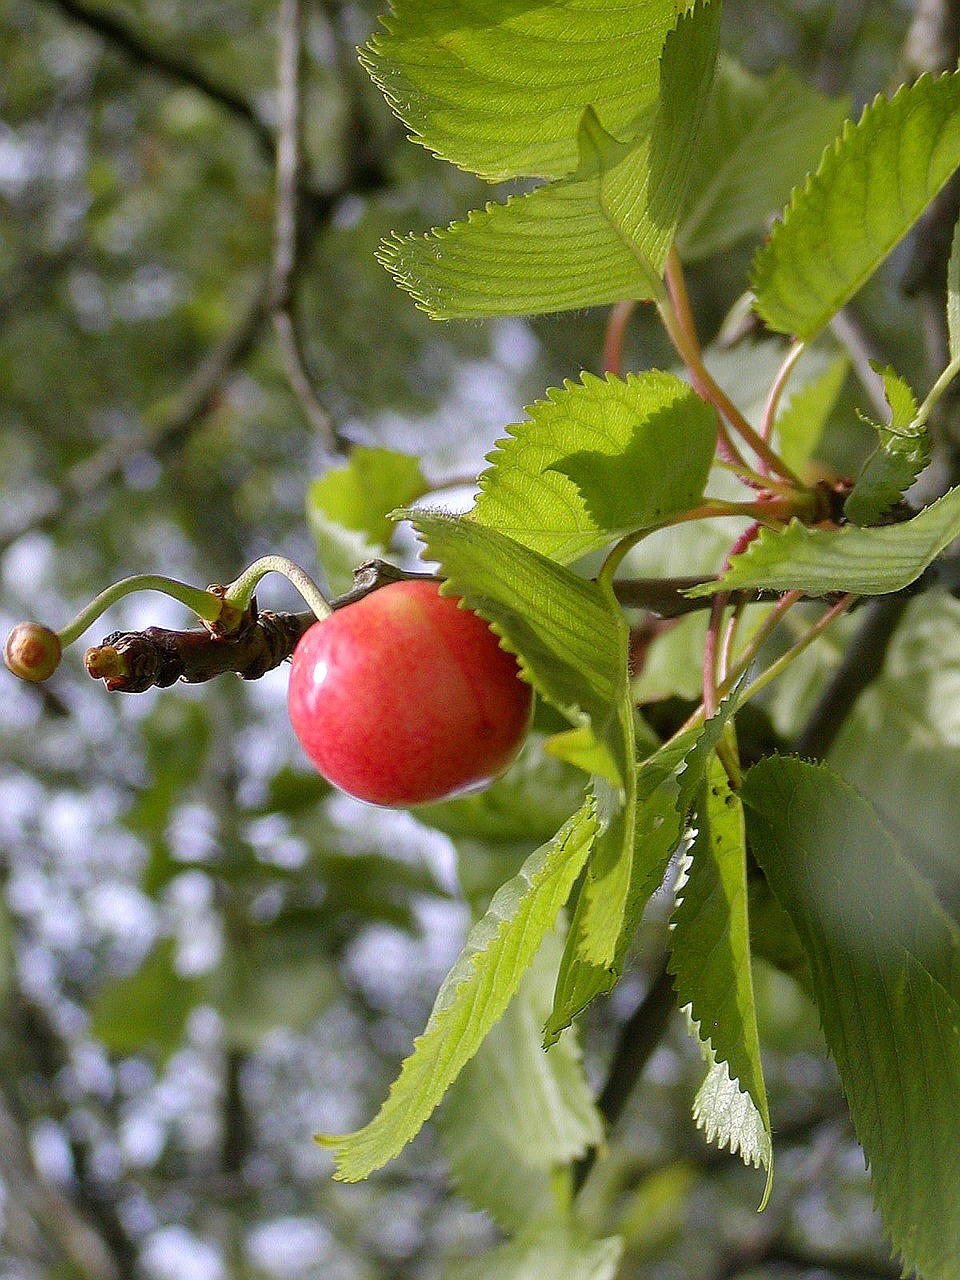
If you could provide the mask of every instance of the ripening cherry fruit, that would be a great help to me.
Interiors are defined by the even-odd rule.
[[[533,691],[520,677],[515,657],[500,647],[497,636],[478,615],[460,606],[456,598],[441,596],[436,581],[407,580],[383,586],[311,627],[300,640],[293,655],[288,694],[289,715],[298,740],[321,774],[340,789],[362,800],[390,807],[407,807],[441,800],[491,783],[515,758],[529,726]]]

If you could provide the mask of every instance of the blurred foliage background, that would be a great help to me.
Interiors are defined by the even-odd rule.
[[[285,715],[283,670],[247,686],[234,678],[123,699],[90,682],[73,655],[43,690],[4,681],[0,701],[0,1280],[371,1280],[459,1275],[457,1260],[496,1239],[494,1227],[456,1194],[438,1137],[442,1122],[367,1186],[340,1187],[311,1135],[362,1124],[383,1096],[461,942],[470,911],[569,810],[569,778],[521,767],[476,813],[383,814],[333,794],[303,766]],[[494,441],[546,387],[600,365],[605,315],[441,327],[419,314],[372,257],[382,234],[448,222],[496,193],[411,145],[355,59],[377,21],[377,3],[303,3],[298,251],[289,294],[277,300],[275,251],[278,4],[257,0],[0,0],[0,625],[35,616],[59,626],[104,585],[137,571],[224,582],[268,549],[316,567],[305,505],[310,484],[350,442],[414,452],[434,485],[476,475]],[[626,1232],[623,1277],[891,1276],[868,1184],[809,1002],[778,968],[757,967],[779,1171],[771,1206],[758,1218],[761,1176],[707,1147],[689,1117],[701,1063],[678,1018],[670,1018],[583,1193],[588,1212]],[[950,892],[959,815],[960,604],[930,591],[900,618],[883,674],[857,704],[832,748],[832,760],[908,832]],[[860,103],[921,67],[924,6],[880,0],[728,0],[725,44],[754,71],[787,63],[809,82]],[[936,342],[915,243],[896,256],[854,313],[860,336],[924,388]],[[632,971],[584,1028],[587,1074],[600,1091],[624,1031],[652,988],[663,921],[654,915]],[[760,737],[792,741],[838,662],[856,620],[791,671],[757,720]],[[742,291],[751,247],[690,273],[695,306],[709,337]],[[651,660],[648,693],[661,707],[688,695],[697,643],[681,627]],[[142,595],[114,609],[102,629],[190,625],[169,600]],[[641,368],[670,360],[656,329],[642,317],[631,333],[628,364]],[[750,345],[728,357],[732,378],[748,379],[761,353]],[[823,442],[824,465],[847,463],[847,436]],[[264,589],[262,603],[294,608],[282,585]]]

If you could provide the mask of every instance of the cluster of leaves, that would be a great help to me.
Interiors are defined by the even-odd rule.
[[[571,1163],[599,1141],[598,1117],[584,1091],[569,1026],[596,996],[611,991],[621,972],[650,897],[680,851],[669,960],[681,1006],[708,1064],[694,1114],[709,1137],[766,1169],[769,1193],[773,1147],[754,1007],[748,867],[755,862],[796,937],[889,1235],[905,1262],[930,1280],[950,1280],[960,1254],[960,932],[863,800],[833,770],[789,756],[769,756],[742,773],[737,759],[736,712],[764,681],[749,682],[759,642],[751,639],[685,726],[665,743],[657,743],[635,712],[627,625],[612,575],[641,537],[702,513],[724,514],[707,485],[724,483],[718,466],[718,412],[749,447],[762,447],[754,468],[738,468],[788,499],[694,596],[713,595],[721,618],[728,592],[742,590],[847,597],[895,592],[912,584],[960,534],[960,488],[907,519],[883,524],[930,458],[927,418],[960,365],[957,249],[950,264],[951,362],[922,404],[892,369],[883,372],[891,415],[837,518],[824,523],[809,490],[793,476],[810,455],[782,415],[788,467],[710,380],[678,303],[678,251],[685,261],[733,247],[756,232],[795,189],[777,226],[755,258],[751,287],[764,323],[796,341],[784,354],[792,365],[902,239],[960,163],[960,75],[927,78],[877,100],[837,134],[847,110],[783,74],[757,79],[718,54],[718,0],[702,0],[679,14],[671,0],[533,7],[401,2],[363,56],[382,92],[419,141],[439,157],[491,181],[538,179],[533,188],[428,235],[392,236],[380,251],[396,281],[434,318],[474,318],[571,309],[629,299],[654,301],[694,385],[670,372],[589,376],[549,392],[491,455],[475,506],[466,516],[418,507],[399,512],[415,529],[449,585],[496,628],[540,696],[570,723],[547,742],[548,752],[590,776],[573,815],[496,891],[440,990],[429,1022],[376,1118],[355,1134],[321,1140],[336,1151],[338,1178],[360,1180],[400,1152],[451,1089],[446,1131],[465,1191],[514,1237],[474,1273],[612,1277],[619,1241],[585,1234],[569,1198]],[[338,521],[374,545],[389,539],[383,511],[364,476],[377,471],[380,490],[407,504],[422,486],[403,458],[361,452],[312,493],[322,549]],[[448,1116],[468,1114],[480,1072],[513,1063],[492,1135]],[[526,1091],[549,1094],[536,1154],[510,1137],[507,1110],[537,1106]],[[809,416],[828,416],[839,387],[834,368],[813,386]],[[504,1167],[523,1180],[520,1197],[498,1181]],[[779,613],[759,612],[753,625],[766,636]],[[608,553],[595,578],[582,571],[591,558]],[[555,934],[573,897],[564,941]]]

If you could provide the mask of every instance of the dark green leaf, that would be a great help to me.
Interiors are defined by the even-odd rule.
[[[795,925],[809,960],[813,986],[830,1052],[835,1058],[887,1229],[907,1268],[917,1267],[926,1280],[957,1280],[960,1247],[960,933],[878,821],[869,804],[826,767],[773,756],[748,772],[742,792],[751,847],[775,894]]]

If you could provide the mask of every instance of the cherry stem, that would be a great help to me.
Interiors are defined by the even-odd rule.
[[[129,577],[114,584],[100,593],[69,623],[57,633],[61,646],[65,648],[79,638],[88,627],[110,607],[124,597],[135,592],[151,590],[165,594],[185,605],[206,622],[216,623],[223,612],[224,601],[213,593],[161,575],[142,574]]]
[[[737,601],[725,628],[720,649],[718,667],[718,676],[720,683],[727,680],[733,659],[733,650],[740,624],[742,620],[745,605],[743,601]]]
[[[660,299],[657,304],[667,333],[690,374],[692,384],[700,397],[715,407],[719,414],[739,435],[771,472],[798,488],[802,487],[801,481],[753,427],[716,382],[705,366],[695,328],[679,256],[674,245],[669,253],[665,270],[665,278],[670,302]],[[723,460],[745,468],[745,462],[721,420],[718,433],[718,449]]]
[[[319,620],[325,620],[333,611],[331,605],[312,578],[296,563],[280,555],[268,555],[257,560],[236,579],[223,589],[223,601],[243,613],[249,606],[259,583],[263,577],[272,572],[280,573],[289,580]]]

